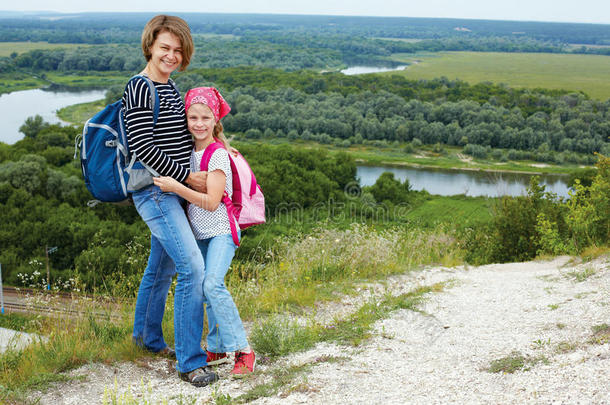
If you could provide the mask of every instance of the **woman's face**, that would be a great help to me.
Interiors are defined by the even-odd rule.
[[[187,113],[187,123],[189,132],[192,134],[196,143],[201,142],[205,144],[213,142],[213,132],[216,122],[215,118],[211,110],[207,105],[199,103],[191,105]]]
[[[168,76],[179,67],[182,62],[182,46],[179,38],[175,35],[167,31],[163,31],[157,35],[157,37],[151,48],[151,58],[149,62],[149,65],[162,76]]]

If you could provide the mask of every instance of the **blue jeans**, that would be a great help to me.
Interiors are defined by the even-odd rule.
[[[237,309],[231,296],[224,283],[224,279],[235,253],[236,247],[230,233],[211,238],[197,241],[205,262],[205,269],[203,285],[204,299],[208,320],[209,332],[207,338],[207,350],[216,353],[232,352],[245,349],[248,345],[244,328]]]
[[[205,351],[200,347],[203,330],[203,293],[202,289],[204,262],[181,203],[183,200],[175,194],[162,192],[159,187],[153,185],[133,193],[132,196],[136,209],[151,230],[151,253],[139,289],[136,304],[133,337],[137,343],[154,352],[160,351],[166,347],[161,326],[168,293],[174,275],[178,273],[174,301],[174,331],[177,368],[180,372],[189,372],[207,364]]]

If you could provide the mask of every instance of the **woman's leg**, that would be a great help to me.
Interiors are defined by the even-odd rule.
[[[175,270],[175,265],[155,236],[151,235],[151,249],[147,267],[142,278],[138,292],[135,311],[133,337],[136,343],[155,353],[164,349],[167,345],[164,339],[161,325],[168,293]]]
[[[206,365],[206,356],[201,347],[201,340],[203,328],[203,293],[202,289],[204,262],[181,204],[182,199],[172,193],[164,193],[156,186],[150,186],[133,194],[134,203],[140,215],[149,227],[153,236],[159,243],[165,253],[175,265],[175,271],[178,275],[175,292],[174,313],[175,345],[178,371],[185,373]],[[149,295],[148,301],[161,299],[158,295]],[[158,263],[168,263],[162,257]],[[157,303],[148,304],[159,308]],[[162,317],[162,313],[154,315]]]
[[[231,352],[241,350],[248,346],[245,330],[234,302],[224,283],[224,279],[234,255],[236,247],[233,242],[231,234],[227,234],[208,239],[208,244],[205,259],[206,266],[204,276],[203,288],[205,297],[212,309],[208,313],[209,334],[207,338],[208,350],[218,352]]]

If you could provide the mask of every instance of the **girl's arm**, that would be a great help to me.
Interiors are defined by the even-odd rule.
[[[225,173],[221,170],[215,170],[207,174],[207,193],[202,193],[189,188],[171,177],[157,177],[153,178],[154,184],[160,187],[162,191],[176,193],[190,202],[208,211],[215,211],[218,207],[224,194],[226,178]]]

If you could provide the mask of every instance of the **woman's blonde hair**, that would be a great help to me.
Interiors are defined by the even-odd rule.
[[[176,36],[180,41],[182,49],[182,61],[178,71],[184,71],[190,63],[194,50],[194,45],[188,24],[182,19],[175,16],[161,15],[157,15],[150,20],[143,29],[141,42],[143,53],[147,61],[150,61],[152,54],[151,49],[159,33],[167,31]]]

